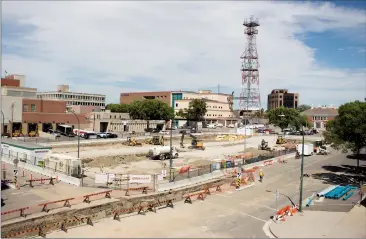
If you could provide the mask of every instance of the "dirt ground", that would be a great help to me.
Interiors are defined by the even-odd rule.
[[[102,156],[82,158],[84,164],[85,174],[91,176],[95,173],[106,172],[110,173],[131,174],[160,174],[162,169],[166,169],[169,168],[169,160],[162,161],[160,160],[152,160],[146,157],[146,153],[140,153],[136,151],[143,152],[143,147],[129,147],[125,146],[127,148],[122,152],[127,153],[127,149],[133,150],[137,153],[134,155],[107,155],[112,151],[117,149],[101,150],[105,153]],[[216,159],[224,159],[231,155],[241,154],[244,149],[243,139],[238,141],[224,142],[204,142],[206,150],[197,150],[184,148],[180,150],[178,158],[173,160],[173,167],[180,167],[186,165],[196,166],[201,165],[206,165],[211,163]],[[245,152],[253,152],[254,155],[260,155],[268,154],[268,151],[258,150],[258,145],[263,137],[254,137],[247,139],[247,146]],[[274,142],[269,142],[270,147],[274,147]],[[97,151],[101,151],[99,147]],[[179,144],[179,141],[174,143]],[[150,147],[149,145],[146,150]]]

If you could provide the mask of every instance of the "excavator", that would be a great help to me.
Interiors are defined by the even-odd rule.
[[[189,134],[189,135],[192,139],[191,144],[192,145],[187,148],[192,149],[196,149],[205,150],[205,147],[203,145],[203,141],[199,139],[198,140],[196,136],[195,136],[190,133]],[[182,131],[181,134],[181,138],[180,147],[183,148],[185,147],[184,144],[183,145],[185,135],[187,134],[186,131]]]
[[[164,146],[164,136],[162,135],[158,136],[153,136],[153,138],[150,138],[145,140],[145,144],[155,145],[159,145]]]

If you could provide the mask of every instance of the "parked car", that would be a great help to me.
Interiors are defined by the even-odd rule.
[[[222,123],[218,123],[217,122],[216,127],[223,127],[223,124]]]
[[[97,138],[107,138],[107,133],[103,132],[99,132],[101,133],[97,133]]]
[[[113,133],[107,132],[109,133],[106,133],[107,138],[118,138],[118,135]]]
[[[234,124],[230,124],[226,127],[231,128],[235,128],[235,125]]]
[[[56,138],[61,137],[61,133],[57,131],[55,131],[51,129],[49,129],[48,132],[49,133],[55,136]]]
[[[206,128],[212,129],[216,129],[216,125],[212,124],[210,124],[206,126],[208,127]]]

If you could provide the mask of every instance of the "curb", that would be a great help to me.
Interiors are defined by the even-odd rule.
[[[268,236],[270,238],[278,238],[273,232],[271,229],[270,225],[273,223],[273,220],[268,220],[264,225],[262,229],[263,229],[263,230],[267,237]]]

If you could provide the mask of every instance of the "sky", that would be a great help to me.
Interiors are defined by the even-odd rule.
[[[106,94],[108,103],[118,103],[120,92],[176,90],[191,90],[208,89],[217,92],[220,84],[220,92],[225,93],[235,92],[235,96],[239,96],[241,91],[240,57],[245,50],[246,44],[243,21],[252,15],[259,20],[258,35],[256,40],[260,66],[260,80],[261,104],[266,110],[267,96],[271,90],[277,88],[284,88],[300,94],[300,104],[338,106],[348,101],[363,100],[366,96],[366,4],[361,1],[310,2],[304,1],[162,1],[120,1],[82,1],[78,2],[64,1],[7,1],[2,3],[2,68],[9,73],[22,74],[26,75],[26,86],[38,88],[39,91],[55,91],[58,84],[69,84],[71,91]]]

